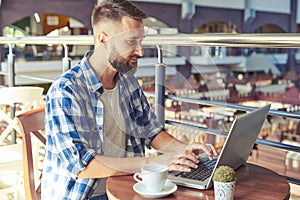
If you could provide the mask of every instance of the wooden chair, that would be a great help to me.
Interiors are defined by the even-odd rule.
[[[19,115],[15,119],[17,120],[22,136],[22,142],[23,164],[24,182],[25,194],[26,200],[35,200],[40,199],[40,180],[41,174],[42,173],[38,174],[37,164],[33,161],[37,160],[37,154],[36,154],[38,147],[34,139],[36,139],[44,145],[46,144],[46,139],[43,132],[44,130],[45,108],[41,107],[33,110],[28,111]]]

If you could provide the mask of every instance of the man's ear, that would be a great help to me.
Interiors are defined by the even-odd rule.
[[[108,35],[104,32],[100,32],[97,37],[98,42],[100,45],[105,43],[108,39]]]

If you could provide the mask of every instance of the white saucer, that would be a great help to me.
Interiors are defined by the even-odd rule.
[[[144,185],[140,183],[136,183],[133,187],[133,190],[141,195],[146,198],[159,198],[167,196],[171,194],[177,190],[177,185],[171,182],[167,181],[164,187],[163,191],[156,193],[149,193]]]

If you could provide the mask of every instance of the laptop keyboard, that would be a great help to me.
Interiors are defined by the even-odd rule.
[[[180,177],[185,178],[196,180],[204,181],[205,180],[209,177],[210,177],[213,171],[213,169],[216,163],[217,159],[217,158],[210,160],[207,158],[203,158],[205,159],[201,159],[201,160],[198,164],[198,168],[196,169],[192,169],[192,171],[190,172],[183,172],[176,175],[176,176]]]

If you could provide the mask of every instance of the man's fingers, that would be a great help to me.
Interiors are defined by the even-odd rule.
[[[182,158],[177,159],[174,164],[184,166],[186,166],[190,168],[190,167],[192,168],[196,168],[198,167],[196,163],[193,161],[189,159],[181,157]]]
[[[172,171],[177,171],[186,172],[190,172],[191,170],[191,168],[185,165],[173,164],[171,166],[170,164],[169,170]]]
[[[198,167],[197,163],[199,162],[198,156],[197,156],[193,153],[190,151],[186,150],[184,153],[184,154],[179,155],[179,157],[173,161],[171,165],[170,170],[174,170],[179,171],[188,172],[192,169],[190,168],[196,168]]]
[[[194,143],[188,147],[188,149],[194,152],[200,153],[199,152],[201,149],[204,152],[211,158],[214,156],[218,156],[218,154],[215,148],[212,144],[204,144]]]
[[[189,145],[185,151],[181,154],[176,157],[170,165],[169,169],[172,170],[178,171],[187,172],[191,171],[192,168],[196,168],[198,167],[198,163],[200,162],[198,154],[201,152],[205,152],[211,160],[214,156],[218,156],[218,153],[215,148],[212,144],[206,144],[194,143],[190,145]]]
[[[199,159],[197,155],[191,151],[187,150],[179,157],[183,158],[193,161],[194,163],[198,163],[199,161]]]
[[[206,147],[206,153],[208,154],[209,158],[213,158],[214,156],[218,156],[218,153],[215,148],[212,144],[207,144],[203,145],[204,147],[205,149]]]

